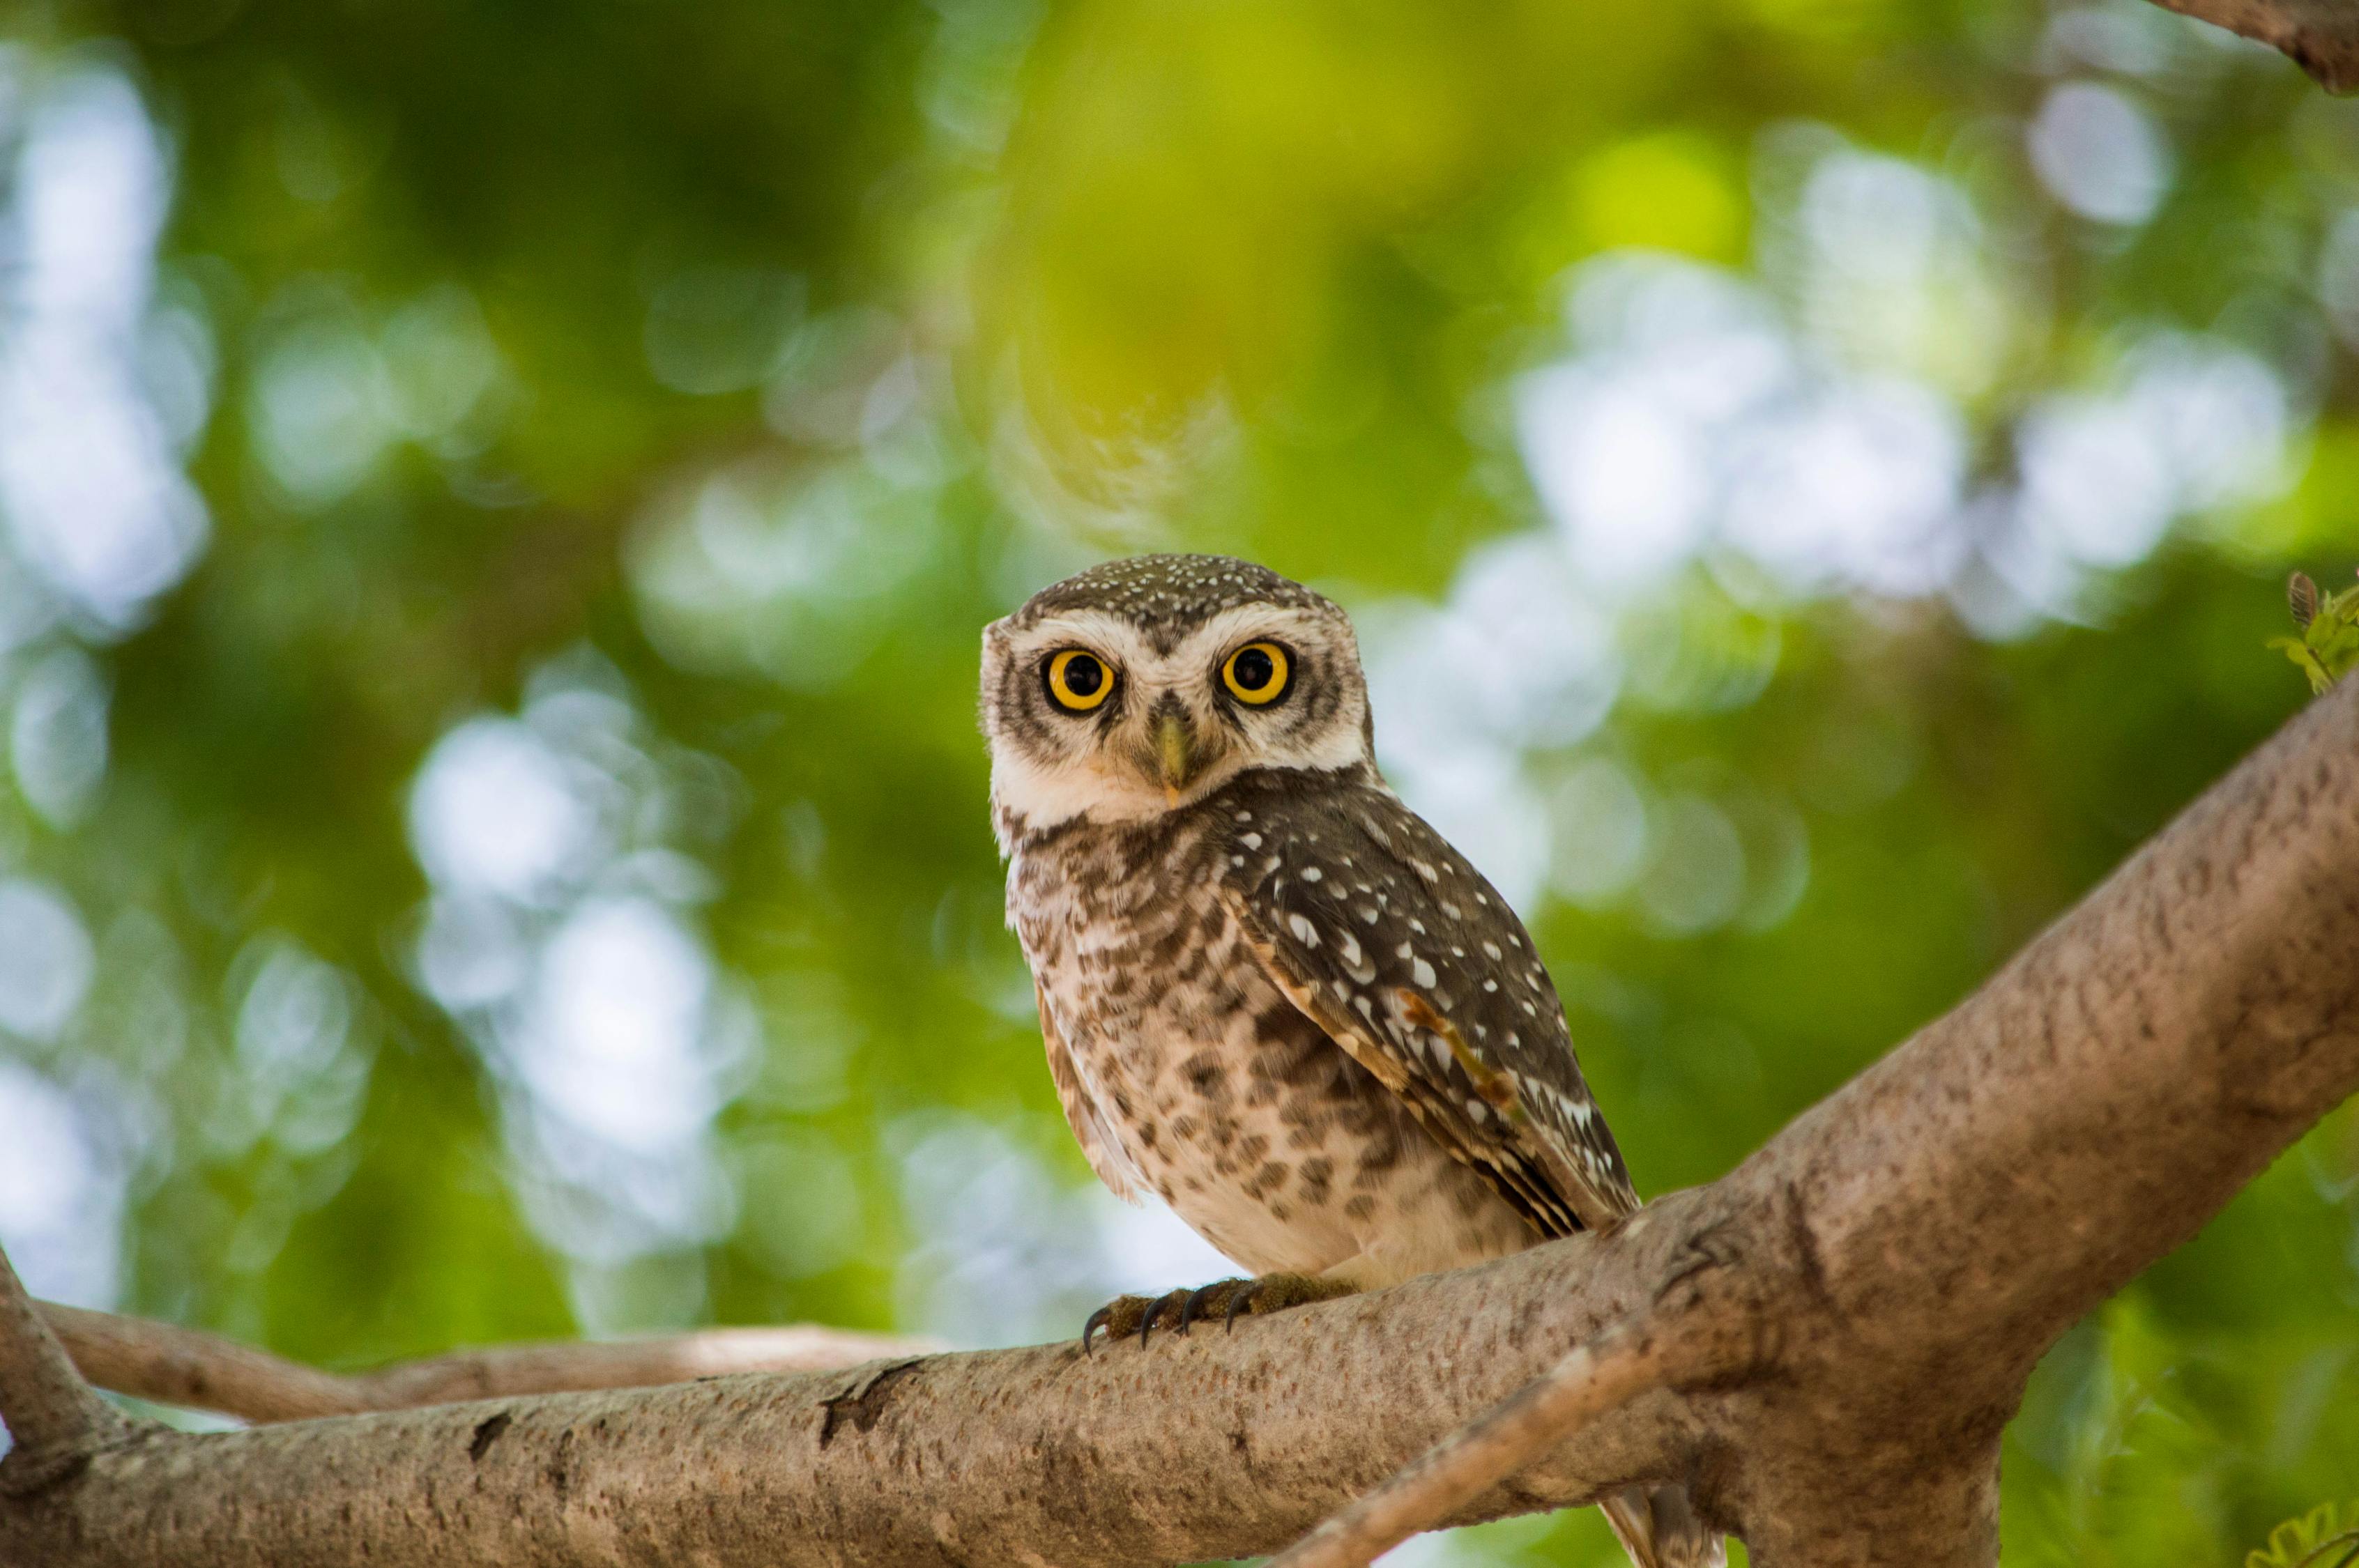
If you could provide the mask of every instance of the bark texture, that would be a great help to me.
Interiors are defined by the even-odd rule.
[[[2036,1359],[2069,1325],[2196,1229],[2359,1079],[2359,683],[2347,681],[2232,773],[1973,996],[1792,1125],[1721,1182],[1665,1198],[1614,1228],[1377,1293],[1084,1356],[1075,1346],[885,1361],[831,1375],[728,1377],[651,1390],[518,1398],[195,1436],[151,1431],[96,1442],[77,1471],[0,1503],[0,1562],[102,1568],[121,1564],[570,1563],[1139,1564],[1263,1552],[1291,1540],[1609,1329],[1652,1322],[1712,1323],[1710,1356],[1663,1358],[1659,1388],[1580,1406],[1585,1424],[1448,1517],[1456,1521],[1573,1503],[1642,1482],[1684,1482],[1708,1522],[1743,1537],[1763,1568],[1995,1562],[1998,1438]]]

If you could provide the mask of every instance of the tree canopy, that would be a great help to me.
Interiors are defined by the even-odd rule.
[[[1055,1108],[989,836],[973,684],[980,625],[1079,564],[1148,547],[1236,552],[1321,586],[1361,622],[1387,772],[1532,922],[1598,1096],[1647,1194],[1705,1182],[1980,979],[2310,695],[2279,654],[2289,568],[2345,589],[2359,550],[2359,115],[2273,53],[2133,0],[1605,0],[1582,6],[713,3],[690,7],[56,3],[0,18],[0,1238],[36,1292],[195,1323],[332,1367],[506,1338],[808,1319],[998,1345],[1070,1334],[1109,1292],[1209,1279],[1220,1265],[1180,1227],[1097,1192]],[[2359,1123],[2344,1111],[2049,1357],[2008,1438],[2004,1510],[2011,1563],[2234,1561],[2281,1520],[2359,1494]],[[1478,1561],[1616,1562],[1588,1514],[1487,1527],[1421,1549]]]

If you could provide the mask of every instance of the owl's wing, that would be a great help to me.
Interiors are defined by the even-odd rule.
[[[1049,1067],[1063,1111],[1085,1157],[1094,1173],[1116,1196],[1135,1206],[1142,1203],[1143,1175],[1103,1112],[1084,1070],[1063,1040],[1043,989],[1036,983],[1036,999]]]
[[[1299,1008],[1398,1097],[1451,1154],[1484,1175],[1547,1235],[1603,1227],[1639,1206],[1625,1162],[1580,1071],[1560,1003],[1524,925],[1494,888],[1444,838],[1378,784],[1353,784],[1312,795],[1250,777],[1234,790],[1232,844],[1221,894],[1261,965]]]

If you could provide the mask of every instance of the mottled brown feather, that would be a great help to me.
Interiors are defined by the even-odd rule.
[[[1228,793],[1236,837],[1222,892],[1256,957],[1291,1000],[1417,1112],[1444,1147],[1494,1182],[1546,1235],[1607,1225],[1638,1206],[1625,1163],[1581,1074],[1560,1002],[1525,927],[1495,889],[1452,847],[1380,784],[1367,778],[1310,793],[1272,775],[1246,775]],[[1512,1104],[1494,1105],[1500,1086],[1478,1082],[1441,1033],[1423,1025],[1435,1014],[1453,1026],[1479,1073],[1502,1079]]]

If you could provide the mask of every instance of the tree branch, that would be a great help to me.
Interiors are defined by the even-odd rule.
[[[2346,92],[2359,87],[2359,5],[2351,0],[2154,0],[2166,8],[2202,20],[2280,50],[2331,92]]]
[[[5,1421],[13,1445],[0,1466],[0,1495],[33,1490],[62,1478],[79,1466],[102,1444],[119,1440],[131,1429],[124,1417],[103,1400],[79,1375],[27,1292],[4,1252],[0,1254],[0,1421]]]
[[[1592,1238],[1552,1245],[1497,1265],[1159,1343],[1085,1357],[1076,1345],[882,1362],[831,1374],[734,1376],[653,1390],[512,1399],[201,1434],[158,1432],[100,1455],[77,1480],[23,1509],[0,1505],[0,1560],[82,1568],[117,1564],[531,1565],[624,1561],[727,1568],[780,1563],[1153,1563],[1274,1549],[1555,1359],[1555,1352],[1649,1299],[1633,1269],[1666,1269],[1685,1226],[1651,1234],[1610,1264]],[[1576,1455],[1554,1455],[1478,1508],[1488,1515],[1561,1506],[1676,1463],[1695,1434],[1679,1409],[1642,1401],[1597,1423]]]
[[[919,1337],[874,1335],[814,1325],[712,1329],[676,1336],[597,1343],[555,1343],[499,1346],[399,1363],[358,1375],[337,1375],[296,1363],[199,1330],[42,1302],[38,1308],[83,1378],[97,1386],[163,1403],[211,1411],[261,1423],[379,1411],[471,1400],[660,1385],[734,1373],[828,1370],[886,1356],[916,1356],[940,1349],[939,1343]]]
[[[568,1563],[1121,1565],[1249,1555],[1292,1540],[1616,1323],[1661,1326],[1673,1305],[1722,1332],[1754,1325],[1751,1353],[1694,1382],[1666,1363],[1644,1392],[1636,1360],[1593,1371],[1593,1420],[1441,1522],[1498,1517],[1668,1482],[1688,1487],[1701,1523],[1742,1536],[1758,1566],[1987,1568],[1996,1560],[1997,1442],[2034,1362],[2068,1325],[2193,1231],[2359,1082],[2359,684],[2346,681],[2288,726],[1979,990],[1707,1187],[1671,1195],[1607,1232],[1578,1235],[1486,1266],[1085,1359],[1076,1346],[881,1362],[837,1374],[734,1376],[654,1390],[519,1398],[197,1435],[154,1432],[101,1448],[67,1481],[0,1504],[0,1560],[85,1568],[183,1563],[537,1568]],[[1691,1307],[1679,1292],[1706,1264],[1712,1279]]]

